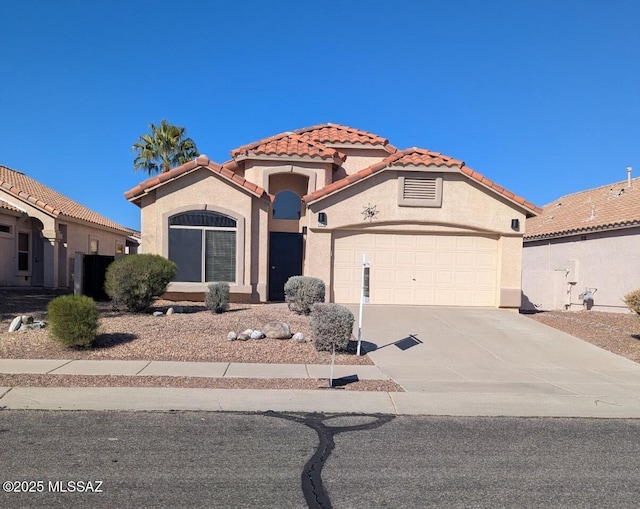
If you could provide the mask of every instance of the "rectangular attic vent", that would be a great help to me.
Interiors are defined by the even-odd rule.
[[[406,174],[408,175],[401,175],[398,180],[399,185],[398,192],[398,206],[421,207],[440,207],[442,203],[442,175],[433,175],[427,176]]]
[[[428,200],[435,200],[437,196],[437,182],[436,178],[405,177],[404,181],[403,198],[405,199]]]

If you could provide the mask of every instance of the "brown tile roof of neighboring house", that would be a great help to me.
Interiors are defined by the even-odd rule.
[[[479,183],[527,209],[532,213],[541,212],[540,208],[498,185],[465,165],[464,161],[458,160],[440,153],[414,147],[396,152],[383,160],[320,189],[303,197],[304,201],[308,203],[315,201],[366,178],[373,174],[388,168],[400,166],[402,167],[419,165],[432,166],[459,167],[461,172]]]
[[[231,151],[231,155],[235,159],[246,157],[262,155],[265,156],[289,156],[319,158],[324,160],[328,160],[338,165],[343,163],[346,157],[335,149],[331,149],[310,139],[291,132],[283,133],[264,139],[242,146]]]
[[[256,196],[260,197],[264,196],[271,199],[272,197],[266,193],[264,189],[248,181],[236,173],[237,165],[233,160],[220,165],[210,160],[205,156],[201,155],[195,159],[187,162],[180,166],[148,179],[125,193],[126,200],[135,201],[150,190],[171,180],[176,179],[186,174],[201,168],[206,168],[219,175],[231,183],[248,191]]]
[[[61,215],[117,230],[129,234],[131,230],[66,197],[60,193],[16,170],[0,165],[0,188],[16,197],[15,199],[26,203],[50,214],[55,217]]]
[[[293,132],[303,137],[319,143],[365,145],[382,146],[380,147],[390,153],[395,153],[398,149],[390,144],[388,140],[370,132],[359,130],[351,127],[330,123],[326,123],[296,130]]]
[[[0,200],[0,208],[2,209],[9,210],[15,212],[24,213],[24,211],[16,207],[1,199]]]
[[[590,231],[613,229],[631,226],[640,225],[640,178],[631,179],[631,185],[626,181],[619,182],[580,192],[566,195],[543,207],[541,215],[527,220],[524,240],[531,240],[552,237],[560,237]]]

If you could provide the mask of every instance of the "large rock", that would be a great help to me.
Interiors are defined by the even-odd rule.
[[[266,324],[262,329],[267,338],[278,339],[290,339],[292,335],[291,333],[289,324],[282,322],[270,322]]]
[[[22,324],[22,316],[16,316],[12,321],[9,327],[9,332],[13,332],[18,331]]]

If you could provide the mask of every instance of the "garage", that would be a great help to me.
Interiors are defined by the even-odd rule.
[[[496,306],[498,236],[469,234],[377,233],[364,233],[356,231],[335,231],[333,239],[333,301],[340,303],[357,303],[360,299],[362,257],[364,253],[371,263],[370,276],[370,304],[378,304],[484,306]]]

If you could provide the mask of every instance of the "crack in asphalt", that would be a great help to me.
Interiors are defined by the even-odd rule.
[[[321,475],[323,467],[335,447],[334,436],[339,433],[374,429],[381,426],[394,419],[396,415],[366,414],[350,414],[328,415],[317,413],[304,414],[299,416],[269,411],[265,415],[295,422],[302,424],[314,430],[318,434],[319,442],[314,453],[304,466],[301,476],[303,493],[309,509],[332,509],[331,501],[324,487]],[[358,417],[375,418],[373,422],[349,426],[327,426],[323,421],[339,417]]]

